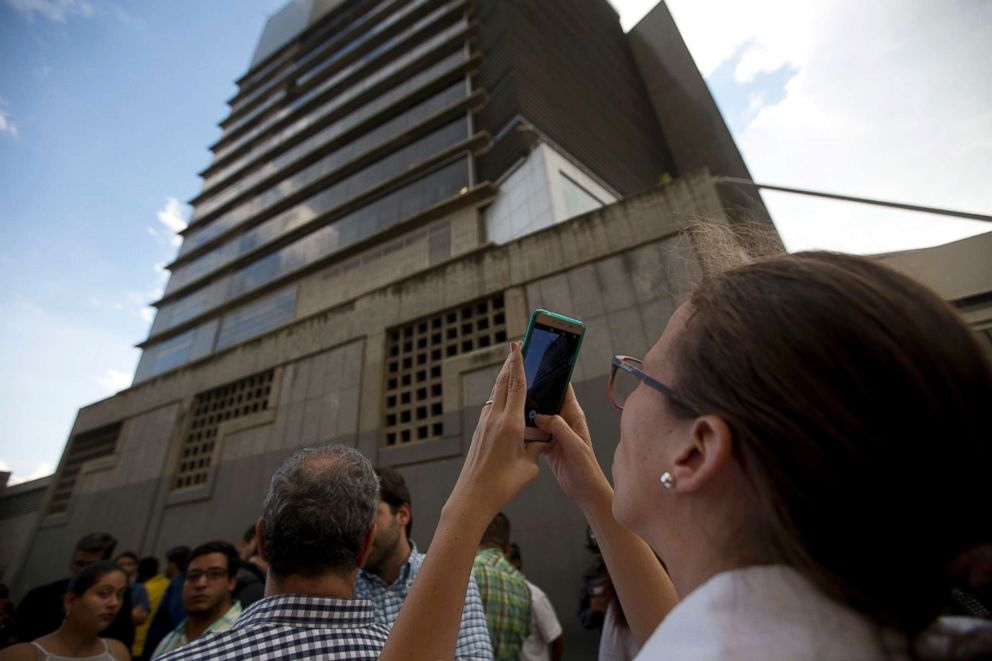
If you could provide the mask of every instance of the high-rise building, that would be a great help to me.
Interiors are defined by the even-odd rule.
[[[327,441],[356,445],[378,464],[401,469],[414,494],[415,538],[426,546],[510,337],[522,335],[531,308],[542,306],[586,320],[589,330],[573,382],[585,401],[604,465],[609,465],[618,422],[602,397],[611,352],[643,353],[660,334],[679,292],[700,268],[694,247],[676,234],[692,218],[771,224],[758,197],[716,185],[707,172],[746,177],[748,172],[665,6],[661,5],[626,35],[608,0],[295,0],[269,20],[216,142],[161,301],[130,389],[81,409],[41,510],[11,567],[18,588],[60,575],[75,538],[92,529],[108,530],[142,554],[220,537],[234,539],[256,518],[270,472],[293,448]],[[578,659],[584,635],[569,618],[579,576],[593,558],[583,549],[584,522],[545,476],[508,509],[528,570],[558,605]]]

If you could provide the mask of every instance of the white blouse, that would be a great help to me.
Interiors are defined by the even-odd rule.
[[[782,565],[748,567],[718,574],[689,594],[671,611],[648,640],[637,659],[762,659],[889,659],[901,656],[900,650],[884,647],[880,630],[862,615],[826,597],[798,572]]]

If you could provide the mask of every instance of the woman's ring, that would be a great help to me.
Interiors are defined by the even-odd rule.
[[[490,399],[483,404],[483,407],[493,404],[494,400]]]

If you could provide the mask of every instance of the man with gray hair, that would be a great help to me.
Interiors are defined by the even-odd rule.
[[[379,481],[369,461],[356,449],[338,445],[301,449],[286,460],[273,475],[257,525],[258,553],[269,565],[264,597],[245,611],[230,630],[205,637],[160,658],[164,660],[268,658],[326,658],[377,659],[384,645],[390,629],[376,622],[370,601],[353,598],[353,587],[358,568],[364,564],[372,547],[379,496]]]

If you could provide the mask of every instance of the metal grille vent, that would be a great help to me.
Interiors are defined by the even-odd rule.
[[[219,427],[222,423],[267,409],[275,371],[269,370],[199,394],[195,397],[192,408],[193,414],[189,429],[183,443],[179,464],[172,486],[173,490],[200,485],[206,483],[212,461]]]
[[[499,295],[462,306],[391,330],[388,334],[385,398],[384,446],[396,446],[413,442],[433,440],[443,437],[442,382],[441,364],[445,359],[504,342],[507,338],[503,295]]]

